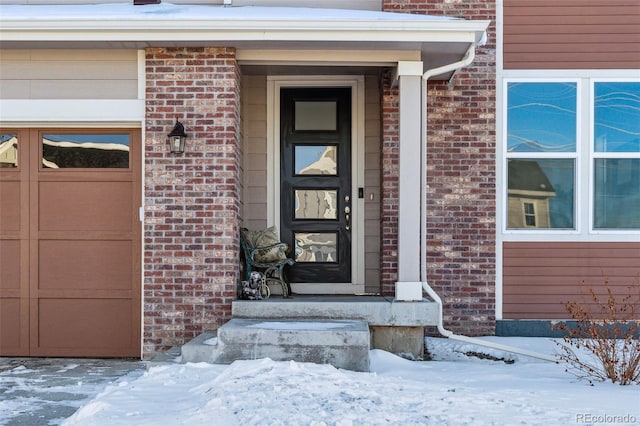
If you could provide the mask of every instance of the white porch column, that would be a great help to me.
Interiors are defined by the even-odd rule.
[[[420,300],[422,296],[422,287],[420,281],[420,230],[421,188],[420,174],[421,166],[421,123],[424,118],[421,114],[421,82],[423,71],[423,63],[419,61],[399,61],[397,69],[397,76],[399,87],[399,160],[398,257],[398,281],[396,285],[396,300]]]

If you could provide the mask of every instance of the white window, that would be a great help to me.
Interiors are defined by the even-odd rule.
[[[640,82],[592,81],[592,105],[591,124],[592,128],[593,210],[593,229],[640,229]]]
[[[507,199],[510,204],[515,196],[523,202],[533,204],[533,200],[539,200],[548,206],[548,221],[537,224],[536,229],[544,228],[553,229],[575,229],[576,193],[576,163],[578,152],[578,101],[579,85],[577,81],[551,82],[537,82],[509,81],[506,85],[507,100],[506,105],[506,127]],[[508,208],[507,229],[531,228],[530,224],[515,220],[516,212]]]
[[[640,231],[640,80],[582,78],[566,79],[504,79],[503,152],[504,187],[502,196],[506,217],[503,228],[507,232],[539,232],[556,233],[561,231],[576,233]]]

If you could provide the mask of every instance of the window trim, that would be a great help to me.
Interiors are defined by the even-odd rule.
[[[502,70],[498,73],[497,96],[497,150],[498,158],[496,171],[497,185],[496,198],[499,215],[496,226],[499,241],[637,241],[640,231],[635,229],[594,229],[594,191],[595,185],[594,158],[640,158],[640,154],[632,153],[595,153],[593,141],[595,133],[593,129],[594,111],[593,97],[596,82],[640,82],[631,70]],[[506,164],[507,158],[536,158],[545,156],[538,153],[512,153],[507,156],[507,89],[510,82],[539,82],[543,83],[564,82],[577,82],[577,138],[576,153],[554,153],[554,158],[575,158],[575,229],[556,229],[552,228],[538,229],[527,228],[513,229],[508,228],[508,201],[506,183],[508,181]]]
[[[581,195],[578,190],[580,179],[581,168],[579,162],[582,155],[582,147],[580,142],[583,137],[583,129],[581,125],[581,117],[584,112],[583,103],[583,83],[581,79],[573,78],[558,78],[554,79],[542,78],[503,78],[501,99],[502,103],[501,140],[500,160],[502,184],[500,212],[502,211],[502,223],[501,230],[503,234],[526,235],[537,235],[562,234],[575,235],[580,233],[581,216],[578,212]],[[522,83],[576,83],[576,148],[574,152],[526,152],[508,153],[508,135],[507,131],[508,121],[508,85],[513,82]],[[565,228],[535,228],[531,227],[515,228],[508,228],[508,171],[507,162],[509,158],[524,159],[573,159],[575,168],[574,183],[574,225],[573,229]]]
[[[601,228],[595,228],[595,161],[598,159],[640,159],[640,152],[635,153],[631,152],[597,152],[595,149],[595,88],[596,84],[601,82],[620,83],[640,83],[640,78],[604,78],[600,77],[589,79],[589,117],[588,121],[589,131],[589,154],[588,158],[589,164],[589,232],[592,234],[640,234],[640,229],[633,229],[625,228],[621,229]]]

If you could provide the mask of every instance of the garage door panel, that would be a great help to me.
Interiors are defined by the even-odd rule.
[[[135,334],[133,329],[135,322],[132,313],[132,301],[127,299],[39,299],[37,309],[37,336],[32,336],[37,343],[37,347],[32,347],[33,351],[53,355],[72,353],[76,356],[139,356],[139,352],[134,354],[132,348],[136,345],[133,341]]]
[[[41,240],[39,248],[39,289],[55,290],[130,290],[132,273],[132,241],[57,240]]]
[[[28,250],[28,205],[29,201],[28,182],[28,152],[26,148],[27,132],[14,129],[0,130],[0,356],[20,356],[28,353],[29,347]]]
[[[0,356],[120,357],[125,356],[140,357],[141,293],[140,284],[141,225],[138,219],[138,208],[141,202],[141,130],[123,129],[45,129],[0,129]],[[45,150],[50,157],[52,149],[57,150],[55,158],[43,157]],[[123,158],[115,162],[102,161],[113,157]],[[75,161],[76,157],[87,161]]]
[[[5,356],[15,356],[24,355],[28,348],[28,299],[24,298],[2,298],[0,301],[0,355]]]
[[[21,285],[21,253],[20,248],[21,244],[21,240],[2,240],[0,243],[0,294],[7,294],[8,290],[20,291]],[[16,296],[20,294],[13,294]]]
[[[19,233],[21,223],[20,219],[21,207],[21,186],[20,182],[0,181],[0,235]]]
[[[39,230],[45,231],[131,231],[132,199],[132,182],[40,182],[39,187]]]

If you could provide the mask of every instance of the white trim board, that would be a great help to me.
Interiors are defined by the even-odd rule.
[[[364,130],[365,84],[363,76],[267,76],[267,226],[280,224],[280,160],[279,151],[280,129],[279,125],[280,119],[280,89],[284,87],[352,87],[352,201],[353,212],[352,233],[352,283],[327,283],[292,284],[294,292],[302,294],[316,294],[321,293],[350,294],[363,293],[365,288],[364,247],[364,199],[358,198],[358,187],[364,187]]]
[[[96,123],[107,122],[144,122],[145,104],[144,99],[126,100],[100,100],[94,99],[72,100],[58,99],[52,100],[29,99],[25,100],[0,100],[0,116],[3,123],[20,122],[92,122]]]

